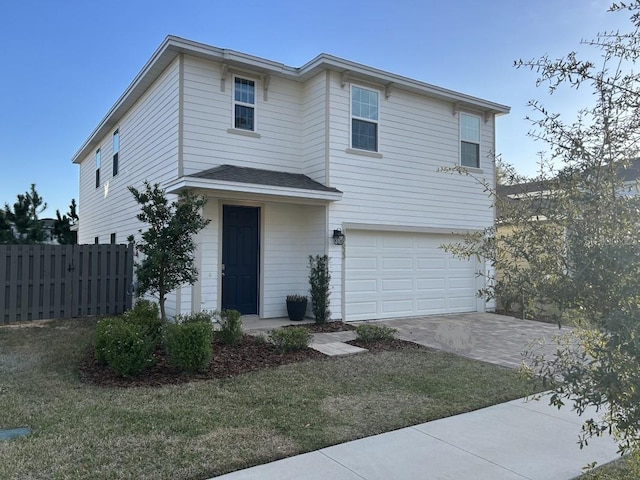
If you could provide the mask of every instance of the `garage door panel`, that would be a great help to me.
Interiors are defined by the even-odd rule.
[[[382,292],[396,292],[394,291],[402,292],[413,291],[413,280],[410,278],[399,278],[397,279],[383,279],[381,284]]]
[[[404,316],[476,311],[476,286],[475,261],[460,261],[439,249],[439,245],[456,241],[455,236],[378,231],[349,231],[345,259],[345,319],[358,320]]]
[[[445,271],[447,267],[447,259],[440,257],[433,256],[427,257],[422,256],[417,259],[416,265],[418,270],[423,271],[429,271],[433,270],[441,272]]]
[[[377,279],[371,279],[369,280],[352,280],[347,282],[348,287],[350,291],[354,293],[358,293],[363,292],[369,294],[372,292],[376,292],[377,288]]]
[[[378,267],[377,259],[374,257],[355,257],[350,260],[350,267],[353,271],[360,270],[372,271],[376,271]]]
[[[377,301],[370,301],[368,302],[354,302],[350,303],[350,311],[353,316],[365,316],[376,315],[378,310]],[[370,318],[375,318],[374,316]]]
[[[414,309],[414,307],[412,299],[396,299],[394,300],[384,300],[381,302],[382,312],[383,313],[391,316],[404,315],[410,314]]]
[[[413,258],[408,256],[402,257],[395,256],[393,257],[383,257],[381,263],[383,271],[396,271],[400,270],[404,272],[407,269],[412,269],[414,263]]]

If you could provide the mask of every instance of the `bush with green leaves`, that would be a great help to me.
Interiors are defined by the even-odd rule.
[[[126,377],[134,376],[140,373],[155,362],[154,354],[157,344],[144,325],[130,322],[121,317],[101,320],[97,325],[95,343],[96,358],[100,361],[106,363],[110,369],[118,375]]]
[[[372,342],[382,340],[391,340],[395,338],[396,329],[382,325],[368,324],[362,324],[357,327],[356,330],[357,339],[366,342]]]
[[[174,366],[180,369],[188,372],[205,371],[208,367],[211,361],[213,354],[213,325],[201,320],[199,321],[190,321],[183,323],[167,324],[165,328],[165,344],[169,358],[170,363]]]
[[[312,339],[312,335],[309,330],[303,327],[290,327],[273,330],[269,335],[269,338],[274,345],[282,352],[289,352],[303,349],[308,347]]]
[[[186,314],[181,314],[177,315],[176,319],[176,323],[207,323],[212,324],[216,316],[216,312],[212,311],[208,311],[204,310],[206,311],[193,312]]]
[[[243,330],[240,311],[235,310],[222,310],[219,314],[219,320],[220,330],[217,332],[217,336],[223,344],[236,345],[242,340]]]
[[[331,317],[331,313],[329,309],[330,301],[329,295],[330,293],[330,283],[331,277],[329,269],[329,259],[327,255],[316,255],[316,257],[309,255],[309,279],[311,303],[314,316],[317,323],[326,323]]]
[[[163,323],[160,317],[158,305],[157,303],[142,299],[138,299],[132,308],[123,314],[123,318],[127,323],[139,325],[146,330],[156,343],[156,345],[160,343],[162,336]]]

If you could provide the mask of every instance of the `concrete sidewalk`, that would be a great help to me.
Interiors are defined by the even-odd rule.
[[[333,446],[316,451],[217,477],[226,480],[264,479],[337,480],[437,479],[512,480],[567,480],[579,475],[586,464],[596,461],[602,464],[618,458],[616,445],[610,437],[589,440],[589,446],[580,451],[577,441],[582,421],[596,415],[592,410],[579,417],[567,407],[560,410],[549,406],[546,399],[527,402],[520,399],[479,410]]]

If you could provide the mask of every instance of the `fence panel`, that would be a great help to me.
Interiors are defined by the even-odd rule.
[[[27,321],[32,320],[121,313],[131,307],[131,296],[127,293],[133,279],[133,248],[127,245],[94,245],[0,245],[0,323]]]

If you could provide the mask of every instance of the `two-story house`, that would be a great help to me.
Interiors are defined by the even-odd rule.
[[[190,188],[209,198],[203,213],[211,222],[199,235],[196,262],[200,272],[198,283],[181,287],[167,300],[168,313],[229,308],[264,318],[286,316],[285,295],[308,292],[308,255],[326,254],[330,257],[332,318],[345,321],[485,310],[485,303],[476,296],[482,263],[459,261],[438,248],[462,232],[482,229],[494,222],[494,210],[482,187],[470,177],[440,173],[438,168],[461,165],[494,183],[495,117],[509,112],[505,106],[324,54],[298,68],[169,35],[72,159],[80,166],[80,243],[124,242],[141,227],[135,217],[139,210],[126,186],[141,188],[144,180],[160,184],[171,194]]]

